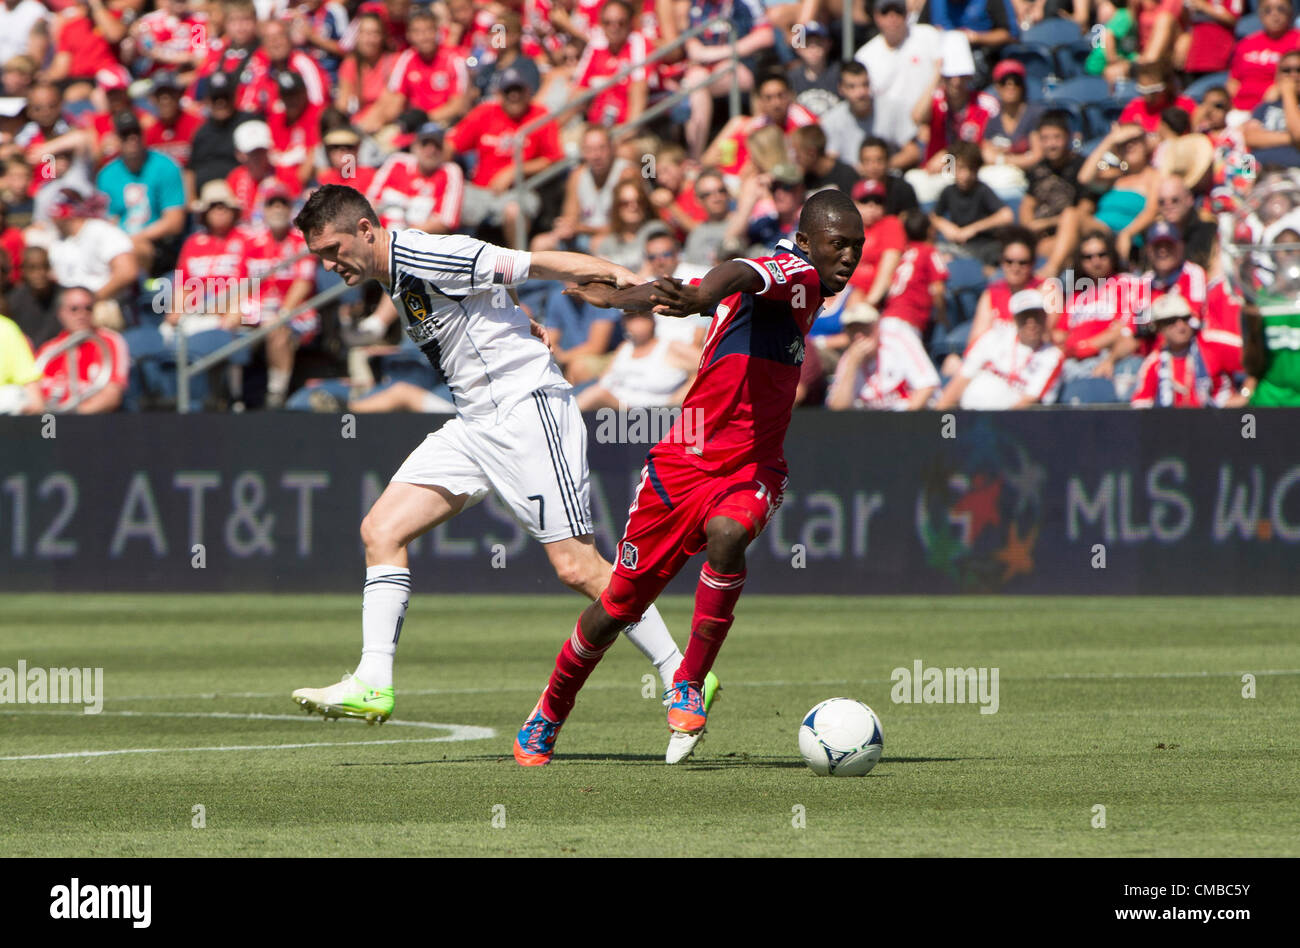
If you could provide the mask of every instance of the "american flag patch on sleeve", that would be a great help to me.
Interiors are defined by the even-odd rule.
[[[492,280],[493,284],[503,285],[513,283],[515,270],[515,258],[513,254],[500,254],[496,256]]]

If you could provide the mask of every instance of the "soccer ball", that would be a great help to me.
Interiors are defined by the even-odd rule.
[[[879,718],[868,705],[853,699],[838,697],[820,702],[805,715],[798,733],[799,749],[805,761],[815,774],[842,777],[864,776],[871,771],[880,758],[883,747],[883,734]]]

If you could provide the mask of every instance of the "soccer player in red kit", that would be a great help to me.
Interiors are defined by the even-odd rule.
[[[826,190],[813,195],[803,207],[793,244],[782,240],[772,256],[728,261],[711,270],[697,285],[683,286],[667,279],[620,291],[585,284],[567,292],[597,306],[656,311],[675,316],[715,312],[696,379],[685,398],[677,424],[649,453],[609,583],[599,598],[585,610],[559,654],[548,685],[515,739],[514,756],[521,765],[534,766],[550,762],[558,732],[573,706],[578,691],[621,629],[639,617],[692,555],[705,550],[688,648],[666,696],[671,736],[666,760],[672,764],[690,754],[708,718],[703,684],[733,621],[733,610],[745,582],[745,552],[780,504],[788,473],[782,451],[804,356],[805,337],[826,298],[842,291],[857,267],[864,243],[863,222],[855,204],[839,190]]]

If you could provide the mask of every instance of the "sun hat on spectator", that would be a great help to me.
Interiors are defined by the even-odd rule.
[[[796,165],[789,163],[782,163],[772,167],[771,174],[773,184],[789,187],[794,187],[802,183],[804,179],[802,172]]]
[[[341,146],[355,147],[360,145],[361,141],[360,134],[349,128],[338,128],[325,135],[322,142],[326,147]]]
[[[248,154],[258,149],[270,149],[272,145],[272,139],[269,127],[266,123],[258,120],[244,122],[235,128],[234,135],[234,144],[237,151]]]
[[[1300,209],[1293,209],[1277,220],[1267,226],[1263,234],[1263,244],[1271,245],[1277,242],[1277,238],[1284,232],[1291,231],[1300,235]]]
[[[877,201],[884,204],[886,195],[886,191],[883,182],[867,179],[858,182],[852,187],[851,198],[856,202]]]
[[[497,91],[504,93],[512,89],[522,88],[531,96],[535,91],[529,78],[523,71],[513,67],[508,67],[495,77],[494,84]]]
[[[1190,190],[1195,190],[1201,183],[1214,163],[1215,147],[1207,135],[1194,133],[1180,136],[1164,144],[1160,156],[1160,170],[1169,175],[1180,178]]]
[[[1046,312],[1046,300],[1043,293],[1036,289],[1024,289],[1012,295],[1009,301],[1009,307],[1013,317],[1018,317],[1031,312]]]
[[[859,301],[845,308],[840,318],[841,327],[846,328],[851,325],[873,325],[879,321],[880,315],[876,307],[865,301]]]
[[[1149,309],[1149,320],[1158,328],[1162,323],[1181,318],[1185,318],[1192,322],[1194,329],[1197,324],[1193,311],[1188,301],[1179,293],[1167,293],[1153,301]]]
[[[433,140],[441,143],[445,137],[446,129],[441,123],[434,121],[429,121],[422,124],[416,132],[415,139],[418,142]]]
[[[206,183],[201,190],[198,201],[198,206],[200,213],[205,213],[214,206],[221,205],[231,208],[238,212],[240,208],[238,200],[227,182],[221,179],[215,179]]]
[[[964,33],[953,30],[944,32],[941,38],[940,53],[942,59],[941,78],[969,77],[976,74],[974,59],[969,40]]]

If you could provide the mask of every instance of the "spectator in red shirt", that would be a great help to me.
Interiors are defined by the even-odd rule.
[[[484,223],[501,225],[510,246],[515,246],[520,215],[525,221],[535,216],[541,205],[535,192],[525,192],[522,209],[509,192],[514,183],[514,137],[523,126],[546,113],[546,109],[530,101],[534,90],[519,70],[508,69],[501,73],[498,96],[475,107],[446,137],[447,159],[456,153],[476,156],[477,164],[470,184],[466,185],[460,225],[473,229]],[[523,143],[524,177],[534,175],[562,157],[557,125],[552,121],[526,135]]]
[[[221,73],[234,77],[241,74],[258,48],[258,29],[256,8],[252,0],[223,0],[221,7],[220,36],[208,35],[208,51],[198,71],[199,78]]]
[[[697,199],[692,179],[688,173],[685,149],[673,143],[660,145],[654,153],[654,184],[650,196],[651,203],[663,221],[672,227],[679,242],[684,240],[687,234],[708,217],[708,213]]]
[[[1190,29],[1180,35],[1174,43],[1173,62],[1175,68],[1192,75],[1224,71],[1229,64],[1235,42],[1235,26],[1245,10],[1244,0],[1186,0],[1185,6],[1190,13]]]
[[[1140,54],[1139,62],[1171,62],[1176,41],[1188,24],[1187,12],[1184,7],[1184,0],[1137,0],[1135,14]]]
[[[183,330],[188,334],[219,328],[234,331],[243,320],[242,289],[248,278],[248,233],[239,227],[240,203],[227,183],[219,180],[204,184],[199,200],[202,227],[188,237],[182,247],[177,264],[176,279],[166,320],[175,327],[183,314],[187,317]],[[267,190],[278,191],[280,186],[271,183]]]
[[[352,117],[357,127],[370,133],[377,132],[382,125],[376,121],[375,107],[385,91],[398,54],[385,49],[385,29],[382,19],[372,12],[360,16],[357,21],[355,47],[344,59],[340,67],[335,99],[335,106]]]
[[[1011,298],[1022,290],[1039,289],[1043,283],[1034,274],[1035,253],[1034,248],[1036,241],[1031,231],[1016,227],[1010,228],[1002,243],[1001,266],[1002,278],[993,280],[981,295],[977,303],[975,314],[969,324],[970,328],[965,353],[969,353],[980,337],[995,326],[1015,323],[1015,317],[1010,304]],[[953,353],[944,361],[943,374],[950,377],[960,369],[962,358]]]
[[[275,168],[270,156],[273,143],[271,131],[265,122],[255,120],[244,122],[236,127],[234,134],[235,149],[240,165],[230,172],[226,180],[236,199],[235,206],[241,209],[244,223],[254,225],[262,224],[262,205],[267,188],[277,181],[287,187],[294,196],[303,190],[294,168]]]
[[[716,166],[726,174],[735,176],[742,175],[749,160],[748,138],[768,125],[777,128],[787,135],[799,127],[817,123],[817,118],[812,112],[795,102],[789,78],[784,72],[771,72],[759,79],[754,98],[758,113],[753,116],[738,116],[729,121],[706,151],[702,159],[703,164]]]
[[[25,243],[22,232],[18,228],[9,226],[7,221],[8,207],[0,200],[0,263],[4,263],[5,269],[3,277],[0,281],[0,293],[22,280],[22,259]]]
[[[613,76],[629,66],[644,62],[647,54],[646,40],[640,32],[632,32],[634,13],[631,0],[607,0],[600,12],[601,38],[594,38],[587,46],[575,72],[573,93],[575,97],[596,88],[602,89],[589,103],[587,113],[588,122],[610,126],[623,124],[638,117],[645,109],[648,98],[648,72],[644,65],[615,83],[609,83]]]
[[[257,326],[293,310],[310,297],[315,286],[316,265],[310,254],[290,265],[291,260],[307,252],[305,239],[292,225],[292,198],[285,187],[272,187],[265,198],[264,227],[249,235],[245,250],[245,259],[255,295],[252,311],[243,317],[244,326]],[[266,355],[268,367],[266,407],[272,409],[283,408],[293,370],[295,351],[298,343],[314,335],[320,324],[315,309],[300,314],[288,323],[276,327],[266,336]]]
[[[138,122],[143,126],[150,118],[144,111],[136,109],[129,94],[127,79],[114,72],[104,71],[95,78],[99,88],[103,90],[106,107],[91,114],[88,130],[94,137],[95,154],[100,166],[117,157],[121,149],[121,143],[114,126],[116,116],[128,113],[134,113]]]
[[[1216,344],[1198,338],[1196,332],[1199,322],[1185,299],[1177,295],[1170,295],[1153,302],[1148,317],[1162,344],[1147,356],[1139,372],[1138,384],[1130,402],[1134,408],[1223,406],[1234,391],[1230,375],[1224,363],[1232,358]]]
[[[275,77],[275,84],[278,94],[267,115],[267,124],[271,132],[272,144],[270,159],[280,177],[295,177],[299,185],[297,193],[310,181],[314,173],[316,149],[320,142],[320,108],[310,105],[306,87],[299,73],[287,70],[278,72]]]
[[[89,331],[95,338],[87,338],[75,348],[77,380],[70,379],[69,364],[71,350],[55,355],[44,365],[40,382],[47,410],[60,411],[70,410],[80,414],[114,413],[120,407],[128,382],[130,358],[124,338],[112,329],[94,327],[93,321],[95,295],[85,287],[64,287],[60,293],[58,303],[58,319],[64,330],[42,346],[36,353],[37,361],[76,333]],[[107,371],[108,381],[102,389],[71,407],[76,392],[84,392],[102,371]]]
[[[157,8],[136,20],[129,29],[137,56],[150,64],[143,74],[153,76],[193,71],[206,55],[206,45],[202,41],[208,22],[207,14],[192,12],[189,7],[189,0],[157,0]]]
[[[445,129],[437,123],[428,122],[417,131],[412,153],[398,152],[389,157],[375,175],[367,196],[379,215],[382,226],[390,230],[415,227],[429,233],[448,234],[459,228],[464,196],[464,175],[459,165],[444,156]]]
[[[882,316],[898,319],[912,327],[920,336],[924,336],[932,320],[947,326],[944,294],[948,271],[943,255],[933,246],[931,223],[923,213],[915,209],[904,212],[901,216],[906,242],[888,292]]]
[[[1231,96],[1234,109],[1249,112],[1259,105],[1274,80],[1277,66],[1283,54],[1300,47],[1300,30],[1293,27],[1294,13],[1291,0],[1262,0],[1258,10],[1263,29],[1240,40],[1234,48],[1226,86]]]
[[[322,186],[329,184],[347,185],[368,194],[376,174],[376,168],[360,165],[359,158],[360,136],[350,128],[337,128],[326,133],[323,140],[329,168],[318,170],[316,177],[317,183]]]
[[[161,72],[156,75],[151,97],[158,114],[154,120],[144,123],[144,143],[152,150],[160,152],[173,160],[182,168],[187,167],[190,160],[192,143],[195,135],[204,122],[204,116],[181,107],[181,89],[174,75],[168,72]]]
[[[411,48],[398,56],[385,94],[375,106],[375,114],[363,129],[378,123],[378,128],[392,123],[408,108],[425,112],[431,120],[449,126],[465,115],[470,103],[470,81],[463,57],[457,57],[453,51],[438,46],[436,20],[426,8],[411,13],[407,33]]]
[[[853,190],[852,196],[864,221],[865,243],[859,264],[849,282],[850,296],[847,306],[863,299],[879,310],[885,299],[906,244],[906,236],[898,216],[884,214],[885,188],[880,182],[868,180],[857,183]]]
[[[79,101],[89,96],[95,85],[95,78],[101,70],[108,70],[128,81],[130,77],[118,59],[116,47],[126,35],[127,29],[122,22],[125,10],[110,10],[103,0],[86,0],[66,7],[60,12],[55,28],[55,56],[45,75],[46,81],[66,83],[65,95],[68,102]]]
[[[265,114],[273,108],[283,91],[278,85],[279,76],[286,71],[296,74],[303,84],[308,102],[313,110],[323,110],[330,102],[330,78],[308,53],[293,47],[289,35],[289,24],[279,20],[269,20],[260,27],[261,46],[253,52],[240,76],[242,84],[237,96],[237,104],[240,110]]]
[[[1138,95],[1125,106],[1118,119],[1121,124],[1140,124],[1147,133],[1155,134],[1159,128],[1162,112],[1171,106],[1179,108],[1186,113],[1190,121],[1196,112],[1197,106],[1195,101],[1180,93],[1172,68],[1163,62],[1141,63],[1136,68],[1136,90]]]

